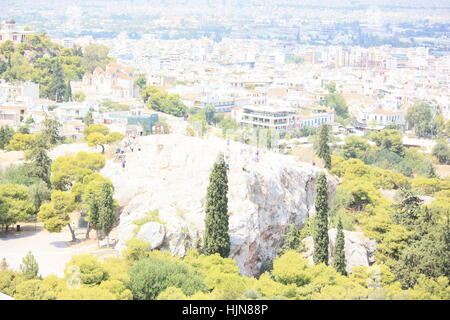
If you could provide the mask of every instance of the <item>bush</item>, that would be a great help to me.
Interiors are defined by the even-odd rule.
[[[449,147],[447,142],[443,141],[439,141],[433,148],[432,152],[433,156],[435,156],[441,164],[450,164],[450,147]]]
[[[132,263],[138,261],[143,258],[147,257],[147,252],[150,246],[150,245],[147,241],[140,239],[136,238],[132,238],[126,242],[126,246],[127,246],[123,253],[123,255],[128,262]]]
[[[198,274],[182,263],[148,257],[139,261],[130,269],[130,276],[129,287],[133,293],[134,299],[141,300],[154,300],[162,292],[169,287],[173,287],[180,288],[187,297],[199,291],[204,291],[206,287],[202,279]]]
[[[68,263],[65,268],[64,273],[66,278],[78,276],[78,271],[82,283],[88,285],[99,285],[102,281],[107,279],[108,275],[106,271],[100,262],[97,257],[89,254],[81,254],[83,255],[74,256]]]

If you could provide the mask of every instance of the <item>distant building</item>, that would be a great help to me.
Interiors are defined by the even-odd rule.
[[[285,109],[280,109],[269,107],[243,107],[242,112],[240,120],[242,127],[247,128],[255,128],[274,129],[282,133],[290,130],[295,124],[295,112],[291,110]]]
[[[32,31],[26,31],[24,27],[21,27],[17,26],[15,21],[13,20],[10,20],[0,23],[0,44],[4,42],[9,40],[17,44],[27,41],[27,36],[33,33]]]
[[[136,77],[133,69],[121,65],[117,63],[110,63],[105,68],[105,70],[99,67],[94,70],[92,74],[85,74],[82,81],[71,81],[71,88],[73,93],[80,91],[85,93],[89,97],[113,98],[126,99],[139,98],[139,89],[135,83]]]
[[[21,125],[26,118],[26,117],[28,113],[28,109],[26,106],[20,105],[0,105],[0,126],[8,125],[13,127]]]
[[[309,127],[318,127],[324,124],[330,124],[334,123],[335,112],[331,110],[327,110],[326,108],[320,108],[320,110],[310,110],[310,112],[306,114],[297,114],[295,117],[296,128]]]
[[[403,125],[405,123],[404,116],[402,111],[391,111],[380,108],[375,108],[371,110],[361,110],[358,116],[358,121],[366,124],[375,123],[381,126],[385,126],[389,124]]]
[[[39,98],[40,93],[39,88],[39,84],[31,82],[7,82],[3,79],[0,79],[0,103],[18,103],[25,104],[31,106],[36,106],[39,102]]]

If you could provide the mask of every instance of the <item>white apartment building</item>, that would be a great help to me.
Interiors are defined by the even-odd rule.
[[[40,93],[39,88],[39,84],[31,82],[6,82],[6,80],[0,78],[0,103],[16,103],[25,104],[29,106],[36,106],[39,102],[39,98]]]
[[[371,110],[364,109],[366,110],[361,110],[357,117],[358,121],[366,124],[375,123],[378,125],[384,126],[390,124],[394,124],[403,125],[405,122],[404,115],[402,111],[391,111],[380,108],[375,108]]]

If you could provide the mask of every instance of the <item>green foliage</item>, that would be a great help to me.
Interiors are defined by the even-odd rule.
[[[105,157],[102,155],[94,153],[80,152],[73,156],[60,156],[52,163],[51,168],[52,173],[51,182],[54,188],[60,190],[68,190],[74,183],[83,181],[83,178],[103,168],[105,164]]]
[[[35,143],[31,149],[26,154],[26,156],[29,174],[31,177],[35,177],[43,181],[49,188],[51,185],[50,177],[51,173],[51,165],[52,161],[47,154],[47,150],[48,146],[47,142],[51,143],[52,139],[49,134],[44,132],[43,134],[38,137]]]
[[[33,205],[29,202],[28,195],[28,191],[27,187],[21,185],[15,184],[0,184],[0,225],[7,227],[14,224],[18,222],[23,222],[31,220],[35,209]]]
[[[50,144],[50,146],[53,146],[63,142],[64,140],[60,133],[61,132],[62,124],[56,120],[52,119],[46,119],[44,122],[44,129],[42,133],[42,138]]]
[[[219,126],[222,130],[222,132],[224,135],[228,132],[232,132],[238,130],[240,126],[239,125],[235,120],[229,117],[225,118],[219,122]]]
[[[374,141],[380,149],[390,151],[402,157],[404,156],[404,149],[402,139],[402,135],[396,130],[383,130],[378,132],[374,131],[369,136],[370,140]]]
[[[7,147],[7,150],[12,151],[23,151],[31,149],[34,145],[36,141],[37,136],[32,134],[29,134],[15,133],[9,143]]]
[[[140,89],[141,90],[145,89],[146,85],[147,85],[147,81],[145,75],[141,75],[143,74],[139,75],[135,81],[135,83]]]
[[[228,190],[228,183],[227,170],[223,155],[220,155],[218,160],[214,164],[212,171],[210,175],[210,180],[206,197],[205,220],[204,251],[209,254],[219,253],[222,257],[226,257],[229,255],[230,245],[230,239],[228,231],[228,200],[227,196]]]
[[[103,67],[113,59],[107,57],[108,49],[101,45],[96,44],[86,47],[83,53],[79,47],[72,49],[65,48],[53,42],[44,34],[35,34],[28,37],[30,41],[14,46],[14,43],[7,41],[0,46],[0,78],[4,78],[8,81],[32,81],[40,85],[40,92],[42,97],[60,102],[70,100],[72,96],[70,84],[70,80],[80,80],[85,73],[93,71],[96,66]]]
[[[432,154],[438,159],[439,163],[444,164],[450,164],[450,148],[447,142],[443,140],[441,140],[433,147]]]
[[[341,221],[339,220],[338,222],[336,239],[335,244],[334,252],[333,256],[334,260],[334,264],[333,264],[336,271],[343,275],[347,275],[346,268],[347,262],[346,264],[345,249],[345,238]]]
[[[297,286],[301,286],[305,285],[311,281],[310,276],[305,272],[308,267],[308,263],[306,259],[300,256],[299,252],[292,251],[288,251],[279,257],[274,260],[272,274],[275,280],[276,281],[286,285],[290,284],[294,284]]]
[[[38,211],[42,204],[47,201],[50,200],[51,196],[51,191],[46,184],[42,181],[38,181],[30,186],[28,189],[29,201],[33,204],[36,209],[36,211]]]
[[[4,271],[0,271],[0,292],[10,296],[14,296],[15,295],[17,286],[24,281],[25,281],[25,279],[22,274],[19,273],[11,270],[2,270]]]
[[[25,279],[30,280],[38,278],[39,267],[37,262],[34,256],[30,250],[27,255],[23,258],[22,263],[20,266],[20,270],[23,275]]]
[[[29,173],[29,167],[24,164],[12,164],[8,166],[0,169],[0,183],[4,183],[4,184],[8,183],[17,184],[29,186],[39,181],[36,177],[31,177]]]
[[[315,204],[316,214],[314,218],[314,230],[313,234],[314,246],[314,252],[313,256],[315,264],[323,263],[328,265],[328,247],[329,243],[328,234],[328,193],[327,180],[325,174],[321,173],[319,176],[316,189]]]
[[[92,124],[84,129],[84,137],[89,146],[96,146],[100,145],[102,148],[102,153],[104,153],[105,149],[104,145],[122,140],[124,137],[123,135],[117,132],[110,132],[108,128],[101,124]]]
[[[113,190],[110,184],[104,183],[102,186],[100,197],[98,202],[98,206],[99,224],[103,233],[108,237],[114,225],[115,221],[115,204],[113,198]]]
[[[199,291],[204,291],[206,288],[201,276],[182,263],[148,257],[137,262],[130,270],[130,276],[129,287],[133,294],[134,299],[141,300],[151,300],[156,299],[161,292],[170,287],[180,288],[185,295],[189,296]]]
[[[16,288],[16,292],[13,299],[20,300],[48,300],[48,293],[43,281],[38,280],[34,279],[29,279],[19,284]]]
[[[89,111],[83,120],[84,123],[86,127],[87,127],[91,126],[94,122],[93,115],[91,111]]]
[[[147,257],[147,252],[150,247],[150,245],[147,241],[137,238],[132,238],[126,242],[126,248],[123,253],[124,258],[130,263],[133,263],[142,259],[146,257]]]
[[[129,105],[121,104],[117,102],[108,99],[101,101],[100,106],[102,111],[110,112],[115,111],[126,111],[130,110],[130,106]]]
[[[85,93],[83,92],[75,92],[73,95],[73,97],[74,101],[79,102],[84,102],[84,101],[86,97]]]
[[[71,277],[79,272],[81,283],[90,286],[98,285],[109,277],[105,269],[99,260],[95,256],[88,254],[83,254],[81,255],[73,256],[72,258],[66,265],[64,272],[66,279]]]
[[[331,153],[329,143],[328,145],[330,138],[330,126],[325,124],[322,124],[319,130],[318,142],[316,148],[316,152],[317,156],[323,160],[325,168],[330,169],[331,169]]]
[[[104,68],[108,64],[114,60],[108,56],[109,52],[109,48],[103,45],[97,44],[92,44],[84,48],[83,52],[83,56],[81,59],[81,65],[83,69],[87,72],[92,73],[96,67]]]
[[[304,250],[304,247],[302,243],[302,235],[300,229],[294,224],[290,224],[289,228],[289,232],[284,235],[284,243],[282,248],[281,249],[281,253],[289,250],[293,250],[299,252]]]
[[[6,148],[9,144],[14,135],[14,129],[8,126],[1,126],[0,129],[0,149],[5,150]]]
[[[157,296],[156,300],[187,300],[187,296],[184,293],[180,288],[173,287],[169,287],[164,290]]]
[[[437,125],[435,117],[435,111],[433,107],[429,104],[425,102],[418,102],[411,106],[407,111],[405,118],[409,126],[414,129],[415,133],[418,137],[423,137],[425,138],[435,136],[440,134],[437,131]]]
[[[55,190],[51,194],[51,201],[43,204],[41,206],[38,213],[38,220],[44,223],[44,227],[47,231],[52,232],[61,232],[62,228],[70,223],[70,218],[69,213],[73,211],[76,207],[75,197],[72,193]]]
[[[171,94],[164,92],[160,91],[157,87],[153,86],[149,86],[141,91],[141,96],[144,101],[147,105],[151,109],[169,114],[179,117],[183,116],[187,112],[187,108],[181,101],[178,95]]]
[[[208,124],[211,125],[213,124],[214,120],[215,110],[215,106],[211,104],[207,104],[209,105],[206,105],[203,111],[205,115],[205,118]]]
[[[326,105],[326,106],[335,110],[337,116],[344,118],[348,118],[349,116],[348,107],[345,100],[341,94],[339,93],[330,93],[325,96],[325,99],[322,104]]]
[[[368,149],[370,149],[370,146],[364,138],[356,136],[349,136],[345,138],[345,143],[343,147],[343,154],[345,159],[353,158],[362,159],[363,159],[365,154]]]

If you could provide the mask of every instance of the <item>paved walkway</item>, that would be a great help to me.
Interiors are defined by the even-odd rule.
[[[98,250],[96,240],[92,240],[80,243],[74,245],[70,245],[71,235],[67,228],[60,233],[49,233],[38,225],[35,232],[35,225],[31,224],[24,227],[22,232],[9,232],[7,238],[0,232],[0,260],[6,258],[8,264],[11,269],[18,270],[24,256],[31,250],[39,265],[39,273],[44,277],[51,274],[55,274],[58,276],[64,276],[64,267],[73,255],[85,253],[91,253]]]

